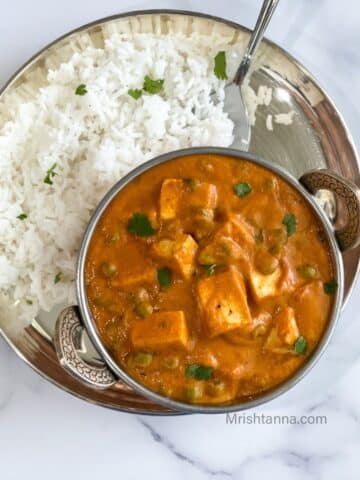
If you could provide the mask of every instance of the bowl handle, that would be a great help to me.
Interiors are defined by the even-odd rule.
[[[71,306],[64,309],[60,314],[56,323],[54,339],[55,348],[59,362],[68,373],[80,380],[84,383],[98,389],[105,389],[116,383],[116,380],[110,369],[104,363],[104,366],[94,366],[84,361],[80,356],[75,345],[80,345],[80,335],[83,327],[77,306]]]
[[[340,250],[343,251],[360,246],[360,189],[356,184],[344,178],[329,169],[310,170],[302,175],[299,180],[311,194],[315,194],[318,190],[322,189],[331,191],[336,197],[342,198],[347,214],[346,223],[343,227],[335,230],[335,234]]]

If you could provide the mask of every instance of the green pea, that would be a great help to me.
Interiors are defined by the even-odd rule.
[[[199,399],[203,396],[203,391],[202,386],[198,385],[192,385],[194,386],[187,387],[185,392],[186,396],[187,399],[191,402],[195,401]]]
[[[149,366],[152,362],[153,358],[153,354],[151,353],[143,352],[140,352],[136,353],[133,359],[134,363],[136,366],[145,367]]]
[[[170,357],[165,357],[162,362],[165,367],[172,370],[177,368],[178,367],[180,362],[178,357],[176,356],[168,356]]]
[[[216,260],[214,256],[209,253],[205,251],[204,251],[200,253],[198,259],[199,264],[204,265],[208,265],[215,264],[216,262]]]
[[[257,254],[257,255],[255,259],[255,265],[258,270],[264,275],[269,275],[275,272],[279,266],[279,260],[274,256],[263,250]]]
[[[117,271],[117,267],[114,263],[110,262],[104,262],[101,267],[103,273],[105,277],[110,278],[116,275]]]
[[[316,266],[308,264],[301,266],[299,269],[300,274],[305,278],[308,279],[312,279],[317,278],[318,274],[318,270]]]
[[[265,260],[260,269],[261,273],[262,273],[265,275],[269,275],[275,272],[277,269],[279,265],[279,262],[277,258],[273,257]]]
[[[146,302],[142,302],[135,305],[134,309],[134,313],[138,316],[142,318],[144,318],[149,315],[153,312],[153,308],[151,304]]]
[[[113,305],[111,301],[107,299],[106,300],[103,296],[99,295],[94,298],[94,303],[99,307],[105,308],[106,309],[110,309]]]
[[[269,238],[270,246],[269,251],[272,255],[276,255],[280,254],[283,246],[287,243],[288,237],[287,232],[285,228],[278,228],[280,229],[275,229],[270,232],[269,234]]]
[[[273,179],[270,178],[265,180],[264,185],[265,189],[269,189],[267,190],[274,188],[275,184]]]
[[[113,244],[119,241],[120,239],[120,233],[118,231],[114,231],[110,237],[109,239],[109,243],[112,244]]]

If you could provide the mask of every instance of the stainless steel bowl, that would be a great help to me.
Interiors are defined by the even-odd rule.
[[[77,266],[76,284],[78,307],[68,307],[59,316],[56,327],[55,344],[59,360],[65,369],[82,381],[96,388],[108,388],[120,379],[137,392],[152,401],[165,407],[181,412],[204,413],[223,413],[242,410],[254,407],[269,401],[288,391],[308,373],[323,353],[334,331],[341,307],[344,288],[344,273],[341,252],[359,245],[360,237],[360,191],[358,187],[330,170],[325,169],[308,171],[297,180],[282,168],[266,162],[256,155],[227,148],[201,147],[172,152],[155,158],[136,168],[114,185],[101,201],[91,218],[82,241]],[[142,173],[158,165],[179,157],[198,154],[215,154],[245,159],[263,167],[278,175],[295,188],[306,201],[324,228],[330,246],[335,278],[338,286],[334,299],[331,316],[326,330],[316,349],[302,367],[285,382],[260,396],[251,400],[224,406],[193,405],[173,400],[153,392],[136,381],[117,363],[103,344],[88,305],[85,288],[84,277],[85,263],[89,245],[98,221],[109,204],[122,189]],[[343,226],[336,231],[313,195],[319,190],[332,192],[345,208],[339,209]],[[89,365],[78,354],[76,342],[80,330],[85,327],[98,353],[104,361],[104,365]]]

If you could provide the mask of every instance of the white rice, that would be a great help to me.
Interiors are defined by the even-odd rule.
[[[269,131],[273,131],[273,116],[272,114],[268,114],[266,118],[266,127]]]
[[[161,153],[185,147],[206,145],[231,146],[233,125],[223,110],[223,103],[212,104],[210,94],[214,89],[221,100],[224,96],[224,82],[217,79],[213,72],[214,55],[226,47],[220,35],[214,37],[210,43],[208,35],[193,34],[189,37],[174,35],[134,34],[130,36],[115,34],[106,40],[104,48],[87,47],[82,53],[76,53],[57,69],[48,72],[47,85],[38,90],[29,102],[8,101],[7,112],[10,118],[0,129],[0,320],[8,321],[9,305],[16,305],[11,311],[20,326],[27,323],[42,310],[50,311],[56,303],[74,303],[74,278],[76,258],[81,238],[92,211],[107,190],[122,176],[137,165]],[[145,74],[156,79],[164,79],[164,88],[160,94],[143,96],[137,101],[128,95],[128,88],[142,88]],[[247,85],[246,92],[251,121],[255,123],[255,113],[258,105],[268,105],[271,100],[271,90],[261,86],[257,95]],[[227,53],[229,69],[234,69],[241,55],[238,47],[233,46]],[[43,182],[47,171],[56,164],[52,185]],[[85,96],[74,95],[76,87],[83,82],[88,92]],[[16,217],[23,213],[28,217],[21,221]],[[60,274],[61,280],[55,284],[55,277]]]
[[[295,113],[294,111],[290,111],[287,113],[280,113],[275,115],[274,118],[275,123],[280,124],[286,126],[291,125],[293,122],[293,120]]]
[[[258,88],[257,103],[258,105],[262,105],[269,106],[271,102],[272,98],[272,88],[268,87],[264,85],[260,85],[259,90]]]

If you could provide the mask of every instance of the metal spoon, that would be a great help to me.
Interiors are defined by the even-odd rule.
[[[224,109],[228,114],[230,118],[234,123],[234,139],[232,147],[247,151],[249,147],[251,135],[251,130],[246,107],[242,95],[241,86],[248,72],[258,47],[263,38],[266,29],[278,4],[279,0],[264,0],[255,28],[251,35],[250,40],[242,61],[232,81],[225,88],[225,92]]]

